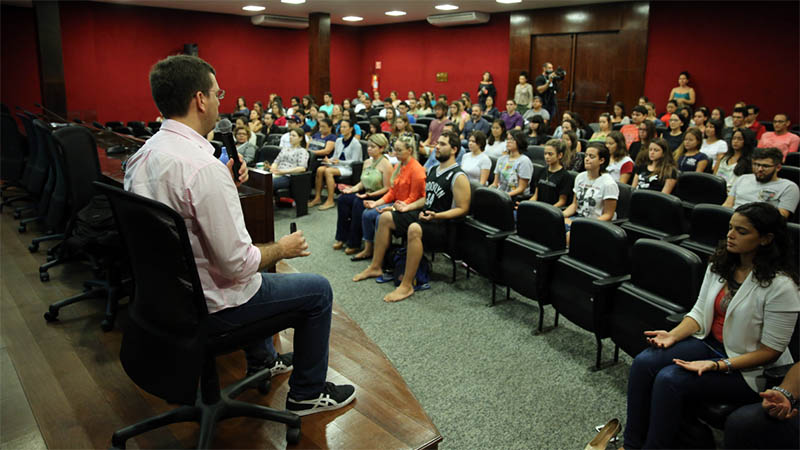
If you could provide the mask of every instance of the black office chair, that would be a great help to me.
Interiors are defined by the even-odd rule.
[[[534,145],[529,145],[527,148],[527,153],[532,162],[546,165],[544,158],[544,146]]]
[[[411,124],[411,126],[415,133],[419,135],[420,142],[424,141],[427,139],[429,131],[429,126],[430,125],[418,122],[417,123]]]
[[[27,143],[17,127],[17,123],[10,114],[2,113],[2,127],[0,130],[0,148],[2,151],[0,154],[0,177],[3,181],[3,192],[11,186],[19,188],[23,188],[23,176],[28,158],[29,151]]]
[[[109,129],[114,129],[112,128],[120,127],[124,126],[123,122],[117,121],[109,121],[111,122],[106,122],[106,123],[105,127]]]
[[[703,262],[708,261],[709,257],[714,253],[720,241],[726,240],[730,219],[733,213],[732,209],[718,205],[706,204],[699,204],[694,207],[690,220],[688,238],[680,242],[680,246],[691,251],[700,257]]]
[[[784,166],[800,167],[800,152],[792,152],[787,154],[783,163]]]
[[[633,188],[630,185],[617,181],[619,192],[616,210],[616,219],[611,222],[620,225],[629,219],[631,198],[633,192]]]
[[[668,242],[676,242],[686,238],[685,232],[686,228],[682,203],[677,197],[660,192],[641,189],[633,190],[631,197],[629,220],[619,225],[625,230],[631,247],[640,237],[664,240]]]
[[[678,197],[682,202],[687,220],[691,215],[691,211],[695,205],[702,203],[720,205],[724,203],[727,197],[727,189],[725,180],[721,177],[716,175],[706,173],[694,172],[682,172],[679,176],[674,191],[674,195]]]
[[[34,126],[38,133],[38,137],[44,145],[45,149],[50,155],[52,184],[49,194],[49,198],[46,211],[43,212],[42,219],[46,231],[45,236],[34,238],[28,248],[31,253],[38,251],[40,243],[53,240],[63,240],[65,236],[64,232],[69,218],[68,201],[68,187],[63,169],[63,160],[52,135],[52,131],[48,125],[36,119]]]
[[[671,329],[675,325],[666,318],[675,315],[688,313],[696,301],[704,273],[705,266],[697,255],[673,244],[651,239],[640,239],[634,244],[632,255],[633,264],[629,278],[613,291],[607,291],[597,297],[598,306],[605,316],[604,322],[608,324],[609,337],[627,354],[634,357],[648,346],[643,332],[648,330]]]
[[[248,388],[263,385],[271,376],[268,368],[221,390],[215,362],[217,356],[237,351],[250,342],[292,327],[302,318],[300,313],[287,313],[254,322],[223,335],[209,335],[205,324],[208,312],[194,257],[183,217],[168,206],[119,189],[96,183],[95,187],[110,199],[121,237],[129,257],[135,285],[135,297],[129,306],[129,317],[123,335],[120,359],[127,374],[142,389],[169,402],[184,405],[173,410],[116,431],[112,437],[112,447],[124,448],[127,440],[148,431],[173,423],[193,421],[200,424],[198,448],[208,448],[212,441],[217,421],[235,417],[253,417],[287,424],[287,443],[292,444],[299,442],[301,421],[297,415],[235,400],[236,396]]]
[[[266,135],[260,132],[256,133],[255,132],[256,138],[256,147],[259,148],[264,145],[264,144],[266,140]]]
[[[796,167],[788,165],[782,165],[778,173],[778,177],[790,180],[796,184],[800,185],[800,167]]]
[[[21,219],[18,231],[23,234],[27,229],[27,225],[34,222],[43,223],[46,217],[49,206],[51,202],[56,183],[56,172],[54,166],[52,153],[48,147],[48,136],[50,132],[49,125],[38,119],[32,119],[31,126],[37,149],[37,165],[33,169],[31,179],[33,183],[39,182],[40,184],[36,187],[29,185],[26,190],[29,192],[37,192],[34,206],[24,210],[33,210],[33,216]],[[35,176],[42,176],[37,180]]]
[[[19,207],[14,210],[14,218],[19,220],[26,211],[35,211],[38,203],[41,199],[47,180],[49,173],[49,162],[50,158],[46,151],[39,142],[38,136],[33,125],[33,119],[27,115],[18,113],[17,115],[23,124],[29,144],[30,151],[28,161],[24,170],[22,182],[25,194],[8,198],[3,203],[3,205],[10,205],[15,202],[20,201],[27,201],[30,203],[25,206]],[[20,223],[19,232],[25,232],[27,227]]]
[[[154,121],[152,121],[147,123],[147,127],[154,133],[158,132],[160,129],[162,122]]]
[[[557,259],[553,265],[549,286],[548,297],[556,311],[583,329],[594,333],[596,341],[596,359],[594,370],[602,369],[602,339],[608,337],[608,325],[602,321],[604,312],[599,308],[595,299],[604,290],[609,290],[626,280],[629,269],[627,238],[624,230],[615,225],[593,219],[579,218],[572,221],[568,254]],[[614,363],[618,361],[618,347],[615,346]]]
[[[479,186],[474,192],[471,200],[470,213],[460,227],[460,241],[469,244],[461,246],[458,256],[468,265],[467,272],[471,269],[489,279],[492,285],[492,298],[490,306],[494,305],[496,296],[496,284],[503,281],[502,273],[500,269],[504,256],[502,252],[504,239],[514,233],[515,225],[513,212],[514,203],[509,195],[499,190]]]
[[[277,133],[268,134],[265,142],[266,145],[273,145],[278,146],[280,143],[281,138],[283,134]]]
[[[429,127],[434,118],[425,116],[427,117],[421,117],[417,118],[416,123],[427,125]]]
[[[503,282],[507,287],[538,303],[539,311],[538,332],[543,332],[544,306],[550,303],[547,296],[547,290],[552,264],[559,257],[567,254],[564,221],[562,211],[554,206],[541,202],[524,201],[519,204],[517,212],[516,233],[509,236],[503,241],[502,253],[503,257],[501,262]],[[558,313],[556,312],[554,326],[558,324]]]

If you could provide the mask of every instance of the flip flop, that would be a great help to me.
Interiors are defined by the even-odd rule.
[[[324,204],[320,206],[319,205],[318,210],[323,211],[329,209],[330,209],[336,206],[335,204],[331,204],[327,205]]]
[[[393,275],[385,273],[375,279],[376,283],[385,283],[394,281]]]
[[[359,261],[367,260],[372,258],[371,254],[370,256],[353,256],[349,259],[354,262]]]

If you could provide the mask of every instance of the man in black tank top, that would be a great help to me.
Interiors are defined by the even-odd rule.
[[[445,221],[464,217],[469,211],[471,190],[467,176],[456,163],[455,159],[460,145],[460,139],[454,131],[444,131],[436,143],[436,157],[440,164],[428,170],[426,184],[426,196],[399,210],[385,211],[381,214],[378,228],[375,238],[375,248],[370,266],[354,277],[353,282],[381,276],[383,259],[391,241],[391,234],[407,235],[407,249],[405,271],[402,282],[395,290],[384,297],[384,301],[391,302],[400,301],[414,294],[414,289],[412,283],[423,255],[424,242],[441,242],[447,238],[447,231]]]

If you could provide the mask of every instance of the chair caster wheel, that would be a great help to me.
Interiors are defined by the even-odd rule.
[[[113,325],[113,324],[109,319],[104,319],[101,323],[101,328],[104,332],[108,332],[112,330],[114,326]]]
[[[49,311],[44,313],[44,317],[47,322],[54,322],[58,320],[58,311],[54,311]]]
[[[26,229],[26,225],[20,225],[18,228],[18,232],[21,233],[25,233],[27,228]]]
[[[45,272],[40,272],[40,281],[43,282],[48,282],[50,279],[49,273]]]
[[[37,252],[39,248],[39,244],[37,243],[31,243],[28,247],[29,252],[33,253]]]
[[[299,426],[295,428],[287,427],[286,439],[288,444],[292,445],[297,444],[300,440],[301,435]]]

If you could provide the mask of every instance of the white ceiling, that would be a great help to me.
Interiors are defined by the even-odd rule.
[[[425,0],[306,0],[304,4],[296,5],[282,3],[278,0],[228,0],[222,1],[200,0],[94,0],[101,2],[200,11],[247,16],[270,14],[300,17],[307,17],[310,12],[324,12],[331,13],[331,23],[359,26],[364,26],[425,20],[428,15],[457,12],[478,11],[490,13],[499,12],[612,2],[621,0],[524,0],[520,3],[512,4],[502,4],[492,0],[441,0],[437,1]],[[267,7],[263,12],[248,12],[241,9],[244,5],[257,5]],[[459,6],[459,10],[449,11],[439,11],[434,6],[446,3]],[[360,22],[346,22],[341,19],[349,14],[365,18]],[[386,16],[385,11],[400,10],[407,12],[405,16],[396,17]],[[18,3],[11,1],[3,0],[3,3]],[[22,0],[27,4],[31,0]]]

